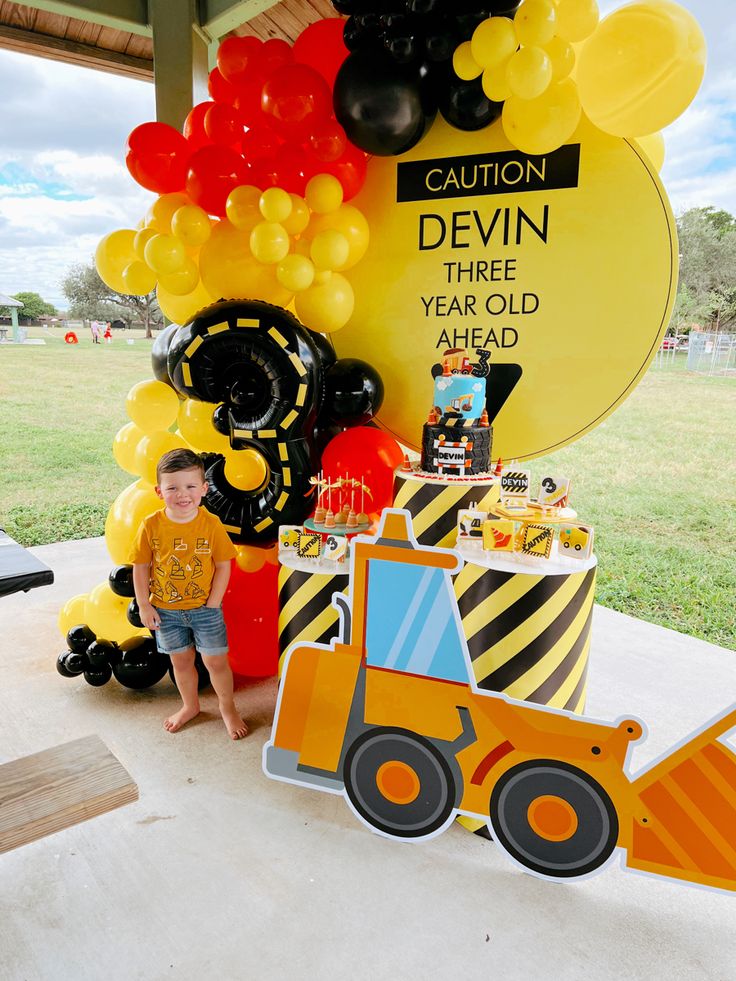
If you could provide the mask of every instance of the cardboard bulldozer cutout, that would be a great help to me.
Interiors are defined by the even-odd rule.
[[[386,510],[377,537],[356,537],[352,557],[350,599],[338,594],[332,599],[342,614],[342,637],[329,645],[295,645],[287,656],[271,739],[264,748],[263,766],[269,777],[343,795],[358,818],[376,832],[396,839],[421,840],[442,833],[458,814],[485,820],[497,845],[522,868],[547,879],[581,878],[603,867],[620,847],[625,867],[718,888],[736,890],[736,756],[720,738],[736,726],[736,705],[644,771],[632,776],[628,771],[630,749],[644,734],[642,723],[630,718],[611,725],[479,689],[475,683],[450,577],[462,567],[462,558],[452,550],[420,547],[414,538],[408,511]]]

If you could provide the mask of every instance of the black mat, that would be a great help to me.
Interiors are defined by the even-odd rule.
[[[0,596],[7,595],[19,591],[27,591],[33,588],[54,583],[54,573],[37,558],[16,542],[0,529]]]

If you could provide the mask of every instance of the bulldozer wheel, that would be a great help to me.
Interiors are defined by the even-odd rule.
[[[490,807],[490,824],[493,835],[506,852],[527,869],[546,876],[566,878],[580,877],[596,869],[606,862],[615,848],[618,836],[618,817],[607,792],[591,777],[583,771],[566,763],[548,760],[537,760],[520,764],[512,768],[499,779],[492,791]]]
[[[345,758],[343,775],[347,795],[356,812],[373,828],[393,837],[404,838],[418,838],[428,836],[448,823],[455,805],[455,783],[447,762],[433,745],[416,734],[399,728],[376,728],[365,733],[352,744]]]

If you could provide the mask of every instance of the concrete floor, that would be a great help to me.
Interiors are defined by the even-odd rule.
[[[55,656],[64,646],[56,627],[57,609],[71,595],[87,590],[106,576],[111,566],[101,539],[34,549],[56,572],[56,585],[0,599],[0,763],[90,733],[99,734],[139,783],[140,801],[0,856],[0,978],[21,981],[240,978],[446,979],[517,979],[733,979],[736,975],[736,897],[621,871],[617,864],[581,884],[554,884],[536,880],[514,868],[492,844],[455,826],[438,839],[418,846],[392,842],[366,832],[339,798],[267,780],[260,767],[275,700],[275,682],[259,682],[237,695],[253,734],[240,744],[227,741],[211,694],[205,695],[202,721],[173,736],[159,725],[177,701],[168,679],[149,692],[134,693],[111,682],[100,690],[56,674]],[[648,722],[651,735],[635,756],[636,768],[715,715],[735,697],[736,654],[596,607],[588,703],[589,714],[606,720],[633,713]]]

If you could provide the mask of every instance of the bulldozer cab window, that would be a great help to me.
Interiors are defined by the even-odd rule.
[[[366,643],[366,659],[368,665],[453,681],[468,682],[468,673],[465,658],[464,640],[456,614],[457,609],[450,581],[442,570],[373,559],[369,562]]]

